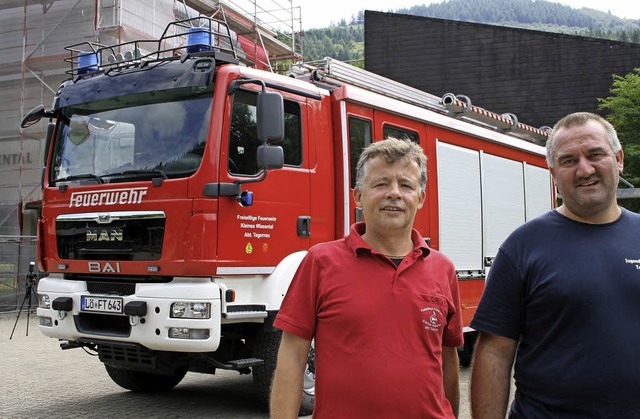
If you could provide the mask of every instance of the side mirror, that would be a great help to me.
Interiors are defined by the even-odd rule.
[[[278,143],[284,140],[284,109],[283,98],[278,92],[268,92],[264,90],[258,93],[257,102],[257,133],[259,142]]]
[[[271,146],[266,144],[262,144],[257,149],[257,164],[259,168],[268,169],[281,169],[284,165],[284,155],[282,147],[278,146]]]
[[[44,117],[46,113],[43,105],[39,105],[27,113],[24,117],[21,122],[21,127],[24,128],[30,127],[39,121]]]

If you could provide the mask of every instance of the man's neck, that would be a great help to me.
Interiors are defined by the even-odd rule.
[[[377,235],[366,231],[362,236],[362,239],[370,246],[377,251],[391,257],[403,257],[414,249],[414,245],[411,236],[411,230],[408,230],[385,236]]]
[[[575,221],[587,224],[607,224],[616,221],[620,216],[622,211],[620,207],[616,204],[605,211],[595,214],[583,214],[579,215],[571,211],[564,204],[557,208],[557,211],[561,214]]]

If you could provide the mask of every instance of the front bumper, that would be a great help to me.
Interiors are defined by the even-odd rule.
[[[38,307],[39,330],[46,336],[73,342],[83,338],[90,338],[139,344],[151,350],[182,352],[211,352],[217,350],[221,336],[221,289],[219,285],[202,278],[184,278],[168,283],[137,283],[134,295],[121,296],[123,304],[146,305],[146,312],[144,316],[98,313],[81,311],[81,297],[89,294],[86,282],[65,280],[57,277],[41,278],[38,284],[38,295],[47,294],[51,303],[59,298],[66,298],[68,311]],[[204,302],[210,304],[210,318],[200,319],[170,318],[171,304],[178,301],[183,302]],[[184,337],[180,338],[170,337],[169,333],[172,328],[176,330],[188,331],[192,330],[197,331],[192,338]]]

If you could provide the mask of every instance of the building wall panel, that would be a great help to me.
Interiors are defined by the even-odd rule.
[[[640,45],[585,37],[481,24],[397,14],[365,11],[365,61],[367,70],[437,95],[448,93],[463,94],[471,98],[473,104],[498,113],[514,113],[521,122],[538,127],[553,124],[566,114],[577,111],[599,112],[597,99],[608,96],[614,74],[625,75],[640,65]]]

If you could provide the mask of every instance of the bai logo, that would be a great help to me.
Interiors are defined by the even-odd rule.
[[[103,262],[105,263],[97,262],[88,262],[88,268],[89,272],[94,273],[121,273],[120,263],[118,262],[113,263],[109,262]]]
[[[438,308],[432,307],[427,307],[420,309],[423,316],[422,322],[425,329],[429,331],[438,332],[442,326],[442,322],[441,319],[445,317],[442,312]]]
[[[640,259],[631,259],[625,258],[625,263],[628,264],[632,264],[638,270],[640,270]]]

